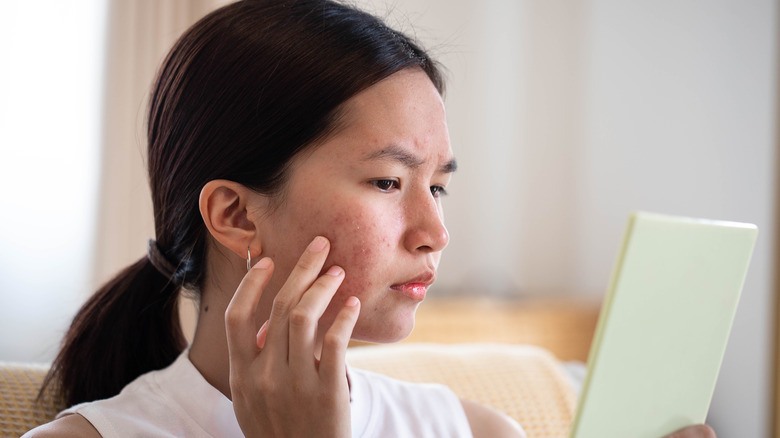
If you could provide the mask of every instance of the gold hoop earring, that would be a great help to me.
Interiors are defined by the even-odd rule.
[[[247,262],[246,260],[247,273],[251,268],[251,253],[249,247],[247,249]]]

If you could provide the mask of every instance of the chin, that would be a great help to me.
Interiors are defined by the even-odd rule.
[[[375,320],[368,324],[363,325],[359,319],[353,333],[351,339],[358,341],[364,342],[384,344],[400,342],[408,337],[411,333],[414,327],[414,314],[409,318],[397,318],[393,321],[388,321],[380,322]]]

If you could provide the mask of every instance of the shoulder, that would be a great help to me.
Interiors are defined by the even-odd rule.
[[[507,437],[526,438],[526,434],[518,424],[508,416],[492,408],[472,401],[461,399],[461,403],[465,412],[475,438],[486,437]]]
[[[98,432],[88,420],[79,414],[74,414],[61,417],[51,422],[38,427],[26,433],[22,438],[52,438],[56,437],[61,438],[79,437],[86,438],[100,438],[101,436]]]

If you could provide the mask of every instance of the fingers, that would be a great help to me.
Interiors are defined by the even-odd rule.
[[[292,366],[291,371],[306,372],[316,370],[317,366],[314,360],[319,321],[336,293],[345,276],[344,269],[333,265],[325,274],[320,275],[329,251],[329,241],[323,237],[316,237],[306,249],[274,300],[269,320],[257,331],[255,324],[255,314],[261,295],[273,272],[273,263],[267,258],[262,259],[244,278],[226,311],[226,323],[230,355],[244,361],[252,361],[261,349],[266,362],[282,367]],[[354,297],[349,298],[324,336],[322,350],[323,364],[318,365],[320,370],[342,374],[345,367],[344,358],[349,340],[358,316],[360,302]]]
[[[714,431],[709,425],[703,424],[698,425],[690,426],[677,431],[670,435],[668,435],[664,438],[716,438],[716,435]]]
[[[309,424],[311,430],[301,436],[310,436],[312,431],[322,431],[331,427],[329,435],[342,436],[349,433],[349,391],[345,370],[346,349],[358,316],[360,304],[356,297],[350,297],[324,335],[320,365],[316,353],[319,321],[345,278],[344,270],[336,265],[321,274],[330,249],[329,241],[323,237],[316,237],[308,246],[274,299],[269,319],[258,330],[256,325],[257,307],[273,273],[273,265],[268,257],[263,258],[247,273],[235,293],[225,313],[226,326],[230,359],[230,387],[236,416],[246,432],[246,424],[257,426],[249,430],[270,430],[281,425],[302,431],[301,425]]]
[[[235,293],[225,312],[225,320],[229,353],[232,360],[251,361],[257,353],[257,344],[251,341],[256,337],[255,313],[262,293],[273,273],[273,264],[270,258],[266,257],[257,262],[253,268],[246,274]]]
[[[322,350],[319,367],[321,375],[326,379],[344,379],[346,350],[360,311],[360,301],[354,296],[347,299],[344,306],[340,311],[335,320],[324,336]]]
[[[298,304],[291,310],[289,320],[289,358],[291,366],[303,371],[309,371],[315,368],[314,363],[311,359],[315,349],[315,343],[319,321],[345,277],[344,270],[337,266],[332,266],[325,274],[318,278],[301,298]]]
[[[699,424],[701,425],[692,426],[691,431],[691,437],[706,438],[716,438],[716,434],[714,430],[708,425],[704,424]]]
[[[285,283],[275,298],[273,304],[267,334],[265,351],[276,357],[287,359],[289,352],[289,315],[293,308],[298,305],[302,296],[314,283],[322,269],[329,250],[329,242],[325,237],[317,236],[309,245],[302,255]]]

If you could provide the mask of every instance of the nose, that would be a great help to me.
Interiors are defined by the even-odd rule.
[[[404,243],[407,249],[412,252],[422,252],[426,253],[442,251],[447,245],[449,241],[449,235],[443,220],[443,212],[441,205],[431,193],[428,191],[426,196],[421,196],[409,202],[406,208],[407,229],[405,234]]]

